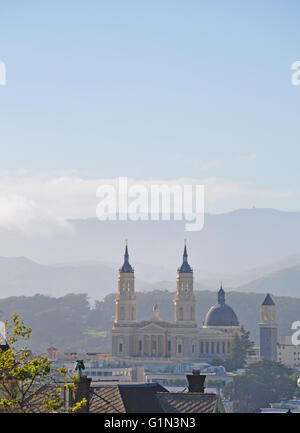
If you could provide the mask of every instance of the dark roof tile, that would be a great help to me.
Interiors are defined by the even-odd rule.
[[[165,413],[214,413],[217,405],[217,398],[216,394],[185,393],[162,393],[160,392],[156,395]]]

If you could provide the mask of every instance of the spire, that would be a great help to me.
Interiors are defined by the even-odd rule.
[[[186,238],[185,240],[183,256],[183,262],[181,266],[178,270],[179,273],[191,273],[193,272],[192,269],[188,263],[188,257],[186,245]]]
[[[125,253],[124,256],[124,261],[123,265],[120,269],[119,271],[122,273],[133,273],[134,271],[132,267],[129,262],[129,257],[127,241],[126,239]]]
[[[270,305],[274,306],[275,304],[273,300],[270,295],[271,294],[267,294],[262,304],[264,307],[265,305],[270,306]]]
[[[126,244],[124,257],[124,261],[127,261],[128,263],[129,257],[128,249],[127,238],[125,242],[126,242]]]
[[[220,305],[224,305],[225,303],[225,290],[224,292],[222,285],[222,281],[220,287],[220,288],[218,292],[218,302]]]
[[[188,257],[186,245],[186,239],[183,241],[185,242],[184,245],[183,262],[187,262]]]

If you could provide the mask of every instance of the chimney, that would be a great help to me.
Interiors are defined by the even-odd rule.
[[[204,393],[204,384],[206,376],[207,375],[202,375],[200,374],[200,370],[193,370],[192,373],[187,375],[188,385],[188,392],[191,392]]]
[[[89,411],[90,393],[90,389],[91,379],[86,376],[81,376],[79,380],[80,381],[76,383],[77,387],[76,391],[75,392],[75,403],[80,401],[84,398],[86,398],[87,402],[87,404],[81,408],[78,412],[84,413],[88,413]]]

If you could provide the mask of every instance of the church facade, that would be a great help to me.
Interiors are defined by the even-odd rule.
[[[118,359],[148,362],[167,361],[208,361],[219,355],[226,357],[229,352],[231,342],[235,334],[240,332],[240,325],[237,317],[232,308],[225,303],[225,293],[221,285],[218,295],[216,304],[210,308],[206,315],[203,326],[198,327],[195,312],[196,301],[193,288],[193,271],[188,262],[188,257],[186,245],[184,246],[183,261],[177,272],[177,290],[173,301],[174,305],[174,321],[167,321],[160,317],[158,305],[153,306],[153,317],[148,320],[137,321],[136,316],[137,307],[135,289],[135,278],[134,271],[129,262],[128,248],[126,243],[124,262],[119,270],[118,283],[118,291],[115,302],[116,307],[114,325],[112,331],[112,355]]]

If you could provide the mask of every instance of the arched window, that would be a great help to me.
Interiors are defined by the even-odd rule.
[[[183,307],[180,307],[179,310],[179,320],[182,321],[183,319]]]
[[[180,342],[178,345],[178,353],[181,354],[182,352],[182,345]]]
[[[142,342],[140,339],[138,342],[138,349],[140,353],[142,350]]]
[[[122,353],[123,351],[123,344],[121,343],[119,343],[119,353]]]
[[[168,346],[167,344],[168,348],[168,352],[171,352],[171,342],[172,341],[168,340]]]

